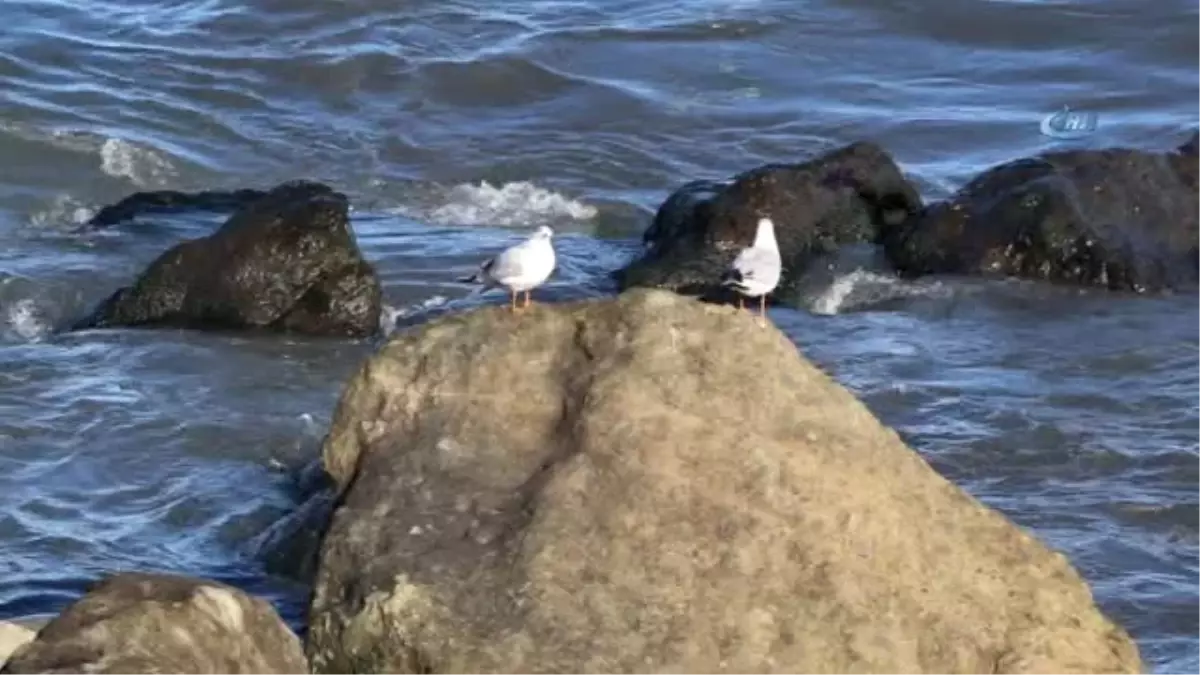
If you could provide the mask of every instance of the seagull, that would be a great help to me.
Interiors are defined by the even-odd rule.
[[[477,273],[457,280],[461,282],[483,284],[479,293],[498,287],[504,287],[509,291],[511,299],[510,307],[514,312],[519,308],[516,301],[518,292],[524,294],[522,309],[532,304],[530,291],[546,281],[556,267],[556,256],[551,241],[554,232],[549,226],[540,226],[531,236],[483,263]]]
[[[780,281],[782,269],[781,257],[774,233],[774,223],[769,217],[763,217],[758,220],[755,238],[753,244],[739,253],[721,279],[721,285],[732,289],[739,293],[739,307],[745,309],[744,297],[758,297],[760,301],[760,317],[765,317],[766,296],[775,289]]]

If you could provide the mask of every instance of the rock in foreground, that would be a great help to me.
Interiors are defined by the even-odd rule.
[[[850,394],[801,357],[784,335],[729,307],[707,305],[662,291],[640,290],[606,301],[536,307],[522,315],[490,308],[445,319],[395,336],[347,385],[323,450],[324,464],[343,495],[323,542],[311,613],[308,651],[315,670],[326,672],[1129,672],[1140,669],[1138,651],[1125,632],[1097,611],[1088,588],[1065,559],[942,478]]]
[[[997,166],[978,176],[948,201],[935,204],[903,226],[886,232],[883,241],[889,261],[903,274],[910,277],[933,273],[1008,276],[1103,287],[1114,290],[1143,291],[1194,287],[1197,277],[1200,211],[1197,187],[1197,163],[1194,138],[1177,151],[1164,153],[1126,149],[1057,151]]]
[[[35,639],[16,651],[2,670],[7,673],[303,673],[309,670],[299,641],[268,603],[223,584],[167,575],[127,573],[110,576],[42,628]]]
[[[895,226],[921,209],[920,196],[885,150],[871,143],[856,143],[803,163],[766,165],[735,177],[729,185],[699,181],[681,187],[661,205],[643,240],[648,250],[642,257],[617,274],[622,287],[657,287],[692,295],[723,297],[718,283],[722,273],[740,249],[752,243],[760,216],[772,217],[785,269],[779,290],[783,290],[801,276],[812,261],[845,245],[877,241],[880,229]]]
[[[1,669],[13,652],[25,644],[33,640],[36,634],[33,630],[18,624],[6,621],[0,621],[0,667]]]
[[[213,235],[176,245],[153,262],[132,287],[121,288],[74,328],[126,326],[167,326],[198,329],[261,329],[327,336],[366,336],[378,332],[381,307],[381,285],[372,267],[363,258],[349,224],[347,197],[319,183],[297,182],[278,186],[236,213]]]

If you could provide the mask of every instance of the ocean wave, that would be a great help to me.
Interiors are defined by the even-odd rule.
[[[944,297],[953,293],[951,287],[941,282],[920,281],[916,282],[902,280],[890,274],[861,269],[836,276],[831,283],[822,290],[810,296],[804,304],[814,314],[829,316],[893,300],[908,298],[931,298]]]
[[[101,171],[108,176],[127,180],[140,189],[160,189],[174,182],[179,176],[178,163],[171,153],[147,142],[70,128],[46,128],[36,125],[11,121],[0,121],[0,131],[27,142],[48,145],[57,149],[83,154],[95,155]]]

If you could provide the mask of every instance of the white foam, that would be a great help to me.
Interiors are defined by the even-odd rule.
[[[856,285],[866,280],[869,274],[860,269],[848,274],[836,277],[831,285],[812,301],[810,309],[813,313],[823,315],[836,315],[854,290]]]
[[[110,176],[127,179],[140,188],[162,188],[177,176],[176,168],[164,154],[155,149],[122,139],[114,138],[107,138],[100,147],[101,169]]]
[[[298,416],[304,427],[304,432],[309,436],[315,438],[319,438],[321,434],[321,428],[316,422],[312,414],[306,412]]]
[[[81,202],[73,196],[64,193],[55,196],[52,203],[44,209],[32,213],[29,217],[29,225],[39,229],[52,229],[64,225],[73,229],[88,222],[95,213],[95,209]]]
[[[381,329],[386,336],[394,332],[399,320],[423,312],[443,306],[450,301],[446,296],[435,295],[404,308],[395,308],[384,304],[380,318]]]
[[[525,181],[511,182],[498,186],[485,181],[476,184],[459,184],[444,193],[444,203],[432,207],[420,214],[413,214],[410,209],[402,209],[406,214],[424,218],[437,223],[459,225],[528,226],[552,223],[563,219],[590,220],[599,213],[595,207]]]
[[[382,305],[379,322],[381,331],[385,336],[389,336],[395,329],[397,321],[401,316],[402,310],[386,305]]]
[[[7,307],[5,314],[6,333],[10,334],[17,339],[29,342],[38,342],[52,330],[50,324],[32,298],[24,298],[13,303]]]
[[[860,268],[848,273],[839,275],[827,287],[808,302],[811,313],[822,315],[835,315],[854,307],[877,303],[896,298],[909,297],[935,297],[947,294],[949,290],[940,282],[908,282],[887,274],[883,274]]]

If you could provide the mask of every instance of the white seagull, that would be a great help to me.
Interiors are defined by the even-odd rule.
[[[721,279],[722,286],[731,288],[743,296],[758,297],[760,301],[760,317],[765,317],[766,296],[777,287],[781,277],[782,269],[781,257],[774,233],[774,223],[770,218],[764,217],[759,219],[753,244],[739,253]],[[744,297],[739,297],[739,307],[744,309]]]
[[[524,301],[520,308],[528,307],[532,302],[529,291],[547,281],[556,266],[556,255],[552,245],[553,229],[541,225],[529,238],[509,248],[483,263],[477,272],[470,276],[458,280],[462,282],[483,284],[480,293],[498,287],[504,287],[509,291],[511,298],[510,308],[515,311],[518,307],[516,301],[517,293],[524,293]]]

